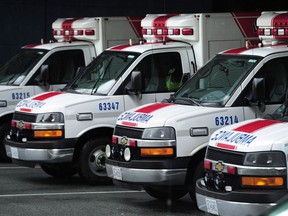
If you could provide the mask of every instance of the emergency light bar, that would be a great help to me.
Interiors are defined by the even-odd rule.
[[[267,43],[275,41],[287,40],[288,38],[288,12],[286,11],[284,12],[262,12],[261,16],[257,19],[258,35],[260,40],[263,40],[264,43]]]
[[[95,18],[60,18],[53,22],[52,26],[53,32],[52,32],[55,39],[60,42],[60,41],[83,40],[94,41],[99,39],[99,18],[93,17]]]
[[[153,42],[167,40],[176,40],[193,41],[197,41],[198,39],[199,26],[198,21],[194,14],[155,14],[148,14],[141,22],[142,32],[143,38],[149,42]]]

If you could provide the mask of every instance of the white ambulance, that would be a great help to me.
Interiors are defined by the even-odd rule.
[[[275,112],[275,118],[249,120],[245,121],[219,129],[211,135],[204,162],[205,173],[205,177],[196,181],[196,196],[198,208],[206,212],[216,215],[260,215],[272,206],[276,205],[278,201],[287,194],[288,190],[287,177],[288,129],[287,119],[288,111],[288,100]]]
[[[87,65],[99,54],[108,47],[119,44],[126,43],[131,39],[137,42],[141,35],[140,22],[142,20],[135,17],[94,17],[90,18],[70,18],[66,19],[62,18],[57,19],[52,25],[54,38],[58,41],[49,43],[27,45],[23,47],[4,65],[0,69],[0,150],[0,160],[8,160],[3,143],[4,135],[8,130],[16,104],[21,100],[43,92],[53,91],[64,87],[68,81],[75,77],[77,69]]]
[[[160,199],[179,199],[189,192],[193,201],[195,201],[195,181],[204,175],[203,161],[209,138],[214,131],[226,125],[230,125],[245,120],[263,116],[267,113],[271,113],[284,101],[288,85],[288,49],[287,45],[288,33],[286,25],[288,18],[288,13],[276,12],[264,12],[257,20],[259,37],[262,41],[259,46],[244,47],[221,52],[208,62],[174,94],[167,101],[147,104],[124,112],[118,117],[111,144],[106,146],[106,167],[107,175],[118,183],[124,185],[133,186],[138,185],[144,188],[147,193],[153,197]]]
[[[19,102],[16,108],[12,122],[12,129],[7,137],[5,144],[8,156],[12,158],[14,162],[21,165],[32,166],[39,164],[44,171],[53,176],[71,176],[78,172],[83,179],[92,184],[107,181],[111,183],[111,179],[107,177],[105,166],[105,145],[110,143],[117,117],[124,111],[146,103],[156,102],[168,97],[182,85],[184,81],[217,52],[221,49],[245,44],[246,40],[253,38],[253,32],[257,16],[250,13],[238,17],[234,14],[227,13],[223,14],[191,14],[169,15],[164,14],[158,15],[149,14],[141,21],[143,37],[147,41],[139,44],[116,46],[109,49],[100,54],[75,80],[65,87],[63,91],[57,91],[41,94]],[[244,29],[247,30],[243,36]]]

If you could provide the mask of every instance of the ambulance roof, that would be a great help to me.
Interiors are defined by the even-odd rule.
[[[165,42],[165,44],[163,44],[163,42],[148,43],[140,44],[136,44],[130,45],[128,44],[115,46],[107,49],[108,50],[117,51],[121,51],[134,52],[143,53],[145,52],[153,49],[153,50],[169,48],[171,49],[171,48],[175,49],[177,48],[189,46],[189,47],[192,46],[188,44],[183,42],[176,42],[168,41],[170,42]]]
[[[75,41],[71,42],[57,42],[49,43],[39,44],[41,43],[37,44],[32,44],[21,47],[23,48],[40,49],[50,50],[61,47],[65,47],[73,45],[74,46],[83,45],[81,46],[86,45],[91,42],[83,41]]]
[[[265,56],[273,54],[283,52],[287,52],[288,54],[288,49],[287,44],[282,44],[284,45],[274,45],[259,47],[247,47],[249,48],[244,47],[233,49],[231,49],[221,52],[223,54],[231,54],[248,55],[252,55],[265,57]]]

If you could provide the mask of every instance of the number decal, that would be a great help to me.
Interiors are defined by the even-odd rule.
[[[119,102],[102,102],[104,103],[99,103],[99,110],[102,111],[118,110],[119,108]]]
[[[14,92],[16,93],[12,93],[11,98],[12,96],[12,100],[22,100],[30,97],[30,95],[31,97],[30,92]]]
[[[236,123],[240,122],[239,121],[237,116],[236,115],[234,116],[219,116],[215,117],[215,125],[218,126],[230,125]]]

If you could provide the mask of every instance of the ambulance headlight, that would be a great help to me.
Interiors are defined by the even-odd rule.
[[[110,145],[106,145],[105,152],[107,158],[110,158],[111,156],[111,149]]]
[[[170,127],[158,127],[156,128],[150,128],[144,129],[142,136],[143,139],[154,139],[174,140],[176,139],[175,132],[174,128]]]
[[[269,166],[273,167],[280,166],[282,167],[286,165],[285,156],[282,152],[273,151],[275,152],[261,152],[247,153],[244,161],[244,165],[251,166],[260,166],[258,167],[265,166]]]
[[[125,148],[124,153],[124,157],[125,161],[130,161],[131,157],[131,152],[129,148]]]
[[[36,119],[36,123],[63,123],[64,121],[64,117],[63,113],[55,112],[53,113],[48,113],[38,114]]]

